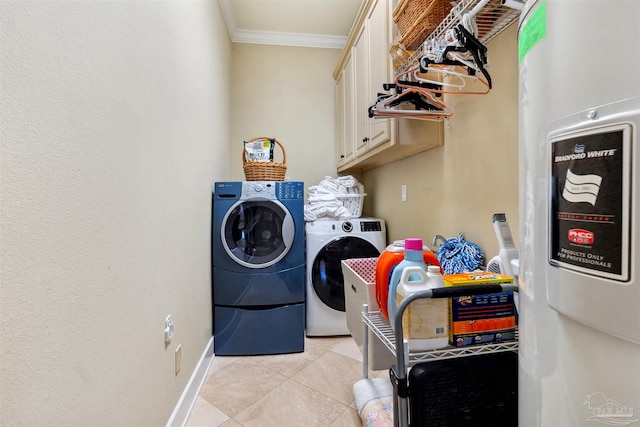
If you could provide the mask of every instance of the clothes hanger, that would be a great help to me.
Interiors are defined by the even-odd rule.
[[[481,8],[475,7],[472,11],[458,17],[458,24],[444,32],[441,36],[428,40],[424,45],[424,53],[420,60],[421,68],[426,71],[429,64],[452,65],[466,67],[470,75],[474,75],[478,71],[483,75],[490,89],[492,85],[491,77],[485,67],[487,63],[487,48],[476,37],[478,28],[475,17]],[[485,4],[490,0],[481,0],[481,3]]]
[[[452,111],[447,107],[445,103],[434,98],[432,94],[419,88],[410,87],[408,88],[401,88],[397,94],[379,94],[376,102],[369,107],[369,117],[397,117],[439,121],[452,115]],[[413,106],[413,109],[399,108],[408,106]]]
[[[455,61],[463,64],[470,68],[480,71],[484,76],[491,89],[492,85],[491,77],[485,67],[487,63],[487,48],[462,24],[458,24],[453,30],[453,35],[458,42],[455,44],[449,44],[443,51],[443,59],[452,56]],[[473,57],[473,62],[468,61],[457,53],[468,53]]]
[[[409,69],[407,72],[400,73],[395,79],[395,84],[393,84],[393,87],[404,88],[415,88],[422,89],[429,92],[433,93],[437,95],[443,93],[443,82],[435,80],[425,79],[417,79],[412,76]]]
[[[443,68],[432,67],[425,71],[427,75],[436,74],[441,76],[441,80],[435,80],[442,83],[440,83],[443,88],[450,88],[461,89],[466,86],[466,78],[469,74],[463,74],[454,70],[453,66],[441,67]],[[421,71],[419,66],[413,69],[413,79],[418,82],[428,82],[432,80],[425,77],[426,75],[420,76]]]
[[[450,94],[487,94],[490,89],[487,82],[473,73],[469,73],[467,68],[459,65],[427,64],[425,67],[421,59],[420,66],[413,66],[395,76],[396,86],[401,87],[419,86],[438,95],[443,93]],[[455,69],[460,68],[467,70],[465,74]],[[435,79],[429,79],[428,76],[438,76],[441,78]],[[463,90],[466,86],[469,90]],[[424,76],[418,74],[423,72]]]

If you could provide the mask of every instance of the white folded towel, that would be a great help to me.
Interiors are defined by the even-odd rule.
[[[353,387],[353,391],[357,409],[360,413],[367,403],[375,399],[393,396],[393,387],[389,378],[385,377],[379,378],[370,378],[358,380]]]
[[[308,197],[308,201],[311,205],[311,203],[324,202],[337,202],[337,200],[335,194],[332,194],[326,193],[324,194],[310,194]]]
[[[372,427],[389,427],[393,426],[393,386],[388,378],[374,378],[370,379],[361,379],[354,384],[353,389],[357,410],[361,418],[363,426]]]
[[[360,183],[352,176],[349,175],[347,176],[338,177],[337,180],[340,184],[341,185],[348,188],[357,186]]]
[[[306,222],[315,221],[321,219],[327,219],[325,220],[336,219],[345,220],[351,218],[351,212],[336,200],[336,204],[332,204],[328,202],[322,203],[305,204],[304,209],[304,218]]]
[[[305,221],[314,221],[320,219],[347,219],[352,217],[351,211],[344,207],[342,202],[336,198],[337,195],[360,194],[362,185],[351,175],[335,178],[326,175],[317,185],[309,187],[308,198],[304,208],[305,214]]]

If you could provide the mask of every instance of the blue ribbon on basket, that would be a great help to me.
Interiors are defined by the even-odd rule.
[[[479,246],[472,242],[465,240],[461,232],[458,236],[445,240],[441,245],[436,255],[442,267],[444,274],[454,274],[472,271],[476,269],[482,265],[484,260],[484,255],[482,250]]]

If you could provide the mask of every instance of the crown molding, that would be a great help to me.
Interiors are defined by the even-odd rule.
[[[307,47],[338,49],[342,49],[346,41],[347,37],[317,34],[293,33],[238,29],[237,26],[231,0],[219,0],[222,12],[231,41],[235,43],[242,43]]]
[[[342,49],[346,41],[346,37],[315,34],[291,33],[262,31],[246,30],[238,29],[231,38],[232,42],[241,43],[276,45],[319,48]]]
[[[219,4],[220,4],[223,16],[229,35],[232,40],[234,35],[237,30],[237,27],[235,18],[235,14],[233,8],[231,4],[231,0],[219,0]]]

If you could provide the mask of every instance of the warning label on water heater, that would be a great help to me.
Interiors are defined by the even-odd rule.
[[[630,130],[628,125],[619,126],[560,137],[552,141],[550,244],[550,262],[555,265],[577,270],[586,273],[621,280],[628,280],[630,200],[630,172],[627,160]]]

